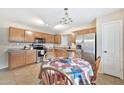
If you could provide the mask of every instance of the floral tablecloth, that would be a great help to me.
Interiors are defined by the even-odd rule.
[[[86,85],[88,84],[89,86],[90,82],[90,77],[94,76],[93,75],[93,71],[91,66],[88,62],[84,60],[79,58],[69,59],[64,59],[58,58],[51,61],[47,62],[42,66],[45,67],[54,67],[61,71],[62,71],[67,74],[69,75],[69,76],[73,81],[75,85]]]

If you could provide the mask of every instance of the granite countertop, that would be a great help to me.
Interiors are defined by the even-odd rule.
[[[56,49],[59,50],[63,50],[66,51],[64,50],[69,51],[75,51],[77,49],[75,48],[69,48],[71,49],[67,48],[60,47],[57,47],[53,48],[49,48],[48,50]]]
[[[15,49],[11,48],[13,49],[8,49],[8,52],[24,52],[28,50],[32,50],[30,49],[17,48],[13,48]]]
[[[58,49],[56,50],[63,50],[66,51],[64,50],[69,51],[75,51],[77,49],[73,48],[69,49],[70,48],[59,47],[56,47],[52,48],[48,48],[48,52],[50,50]],[[7,52],[23,52],[28,50],[32,50],[30,49],[17,48],[11,48],[7,50],[9,51]],[[34,48],[33,50],[35,50]]]

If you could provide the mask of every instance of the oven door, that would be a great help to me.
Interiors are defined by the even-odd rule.
[[[45,53],[44,50],[37,50],[37,56],[36,60],[37,58],[37,63],[42,62],[43,61],[43,57]]]

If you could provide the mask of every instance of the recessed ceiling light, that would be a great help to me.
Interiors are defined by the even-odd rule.
[[[65,26],[61,24],[57,24],[59,25],[54,26],[54,29],[63,29]]]
[[[38,19],[37,21],[36,19],[36,23],[39,25],[44,25],[45,23],[42,19]]]
[[[33,34],[31,31],[26,31],[26,33],[30,35]]]

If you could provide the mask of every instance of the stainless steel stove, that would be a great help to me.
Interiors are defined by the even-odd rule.
[[[33,49],[36,49],[36,62],[38,63],[43,61],[43,57],[47,51],[47,49],[44,44],[45,43],[38,42],[34,42],[33,45]]]

